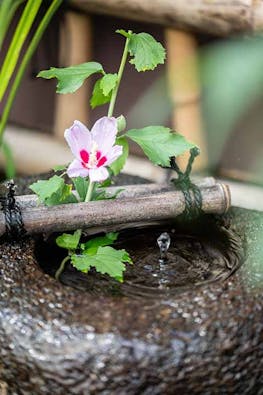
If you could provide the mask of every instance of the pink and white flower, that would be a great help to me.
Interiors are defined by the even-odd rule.
[[[106,180],[110,176],[106,167],[115,161],[122,153],[122,146],[114,145],[116,139],[117,129],[117,120],[113,117],[104,117],[97,120],[90,132],[81,122],[76,120],[70,128],[65,130],[65,138],[75,158],[69,166],[67,170],[68,177],[89,177],[91,182],[100,182]]]

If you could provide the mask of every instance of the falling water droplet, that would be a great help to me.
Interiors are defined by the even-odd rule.
[[[160,264],[165,263],[167,262],[168,258],[167,259],[167,254],[170,244],[171,239],[170,238],[169,234],[167,232],[163,232],[157,239],[157,243],[159,247],[160,251],[160,256],[159,260]]]

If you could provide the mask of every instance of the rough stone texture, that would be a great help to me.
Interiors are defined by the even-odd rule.
[[[34,256],[34,241],[30,239],[20,243],[3,243],[1,247],[0,268],[0,387],[7,384],[8,394],[53,394],[167,394],[263,394],[263,302],[262,298],[263,272],[261,248],[263,235],[263,214],[239,209],[232,209],[230,213],[232,228],[242,235],[243,242],[247,244],[247,256],[243,265],[226,281],[209,284],[171,296],[163,296],[149,299],[122,297],[95,296],[62,285],[40,270]]]

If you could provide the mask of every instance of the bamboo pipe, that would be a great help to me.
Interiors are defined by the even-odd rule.
[[[157,221],[172,219],[183,213],[185,206],[184,194],[180,191],[169,191],[163,193],[152,195],[103,201],[97,201],[85,203],[71,204],[48,207],[42,205],[35,207],[25,207],[21,210],[24,227],[28,234],[70,231],[80,228],[83,229],[90,229],[94,227],[104,227],[124,224],[135,223]],[[204,213],[212,213],[221,214],[227,211],[230,205],[230,192],[228,187],[223,184],[216,184],[212,187],[200,188],[202,199],[202,209]],[[5,216],[3,212],[0,213],[0,236],[5,233]]]
[[[245,32],[253,32],[262,31],[263,27],[263,0],[187,0],[103,0],[70,0],[71,5],[83,11],[117,16],[134,20],[161,24],[172,27],[223,36]]]
[[[116,199],[122,198],[131,197],[129,198],[140,196],[170,191],[175,190],[174,186],[170,183],[169,184],[165,183],[161,184],[154,183],[142,184],[106,187],[107,194],[111,196],[115,195],[117,191],[121,189],[122,191],[117,195]],[[33,194],[29,195],[16,196],[16,200],[22,208],[25,207],[34,207],[40,204],[37,196]],[[216,184],[216,180],[212,177],[206,177],[204,178],[195,180],[194,183],[200,188],[208,187],[212,186]]]

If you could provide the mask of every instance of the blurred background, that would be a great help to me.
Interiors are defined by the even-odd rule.
[[[211,174],[246,185],[253,185],[253,200],[257,202],[257,207],[262,207],[263,163],[263,39],[260,32],[261,26],[256,17],[261,13],[246,2],[206,2],[199,0],[190,2],[174,1],[174,7],[167,0],[151,2],[145,0],[121,3],[115,0],[83,1],[64,1],[47,29],[28,67],[12,108],[5,136],[13,153],[17,174],[32,174],[49,170],[55,165],[66,163],[71,160],[71,155],[64,141],[64,131],[75,119],[79,119],[89,127],[100,117],[107,113],[107,105],[91,110],[89,100],[95,79],[86,82],[78,92],[70,95],[56,95],[55,90],[56,81],[36,78],[38,71],[52,67],[63,67],[92,60],[102,63],[107,72],[116,72],[119,66],[124,40],[114,32],[117,28],[130,29],[136,32],[148,32],[164,45],[167,51],[167,62],[152,72],[137,73],[131,65],[127,65],[117,101],[115,116],[124,115],[127,120],[127,128],[137,128],[149,125],[163,125],[171,127],[199,145],[202,152],[195,165],[195,172],[199,174]],[[165,177],[164,170],[149,164],[138,147],[131,145],[131,155],[125,168],[126,172],[162,182]],[[1,53],[1,63],[23,8],[22,4],[18,9],[9,29]],[[185,165],[187,157],[179,159],[181,166]],[[3,169],[6,161],[1,155],[0,163]],[[44,2],[40,12],[40,17],[48,2]],[[0,103],[0,114],[5,102]]]

